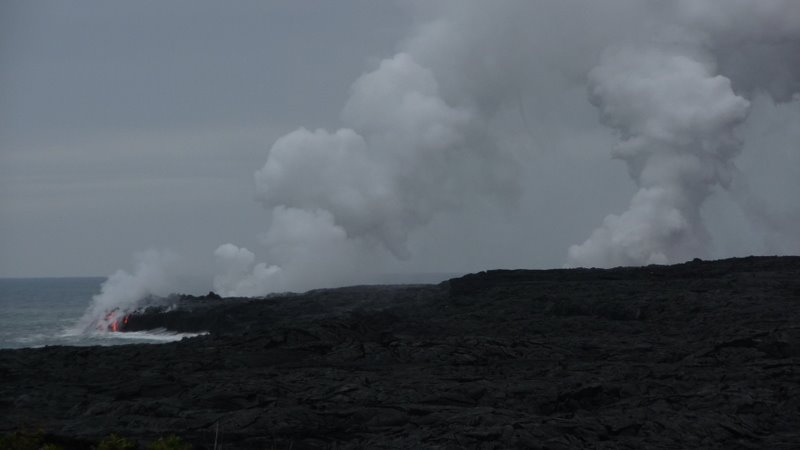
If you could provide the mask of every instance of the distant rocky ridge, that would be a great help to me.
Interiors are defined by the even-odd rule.
[[[68,448],[86,448],[112,431],[144,443],[175,433],[199,449],[212,448],[216,437],[224,449],[415,448],[797,448],[800,433],[800,257],[752,257],[639,268],[488,271],[453,279],[438,285],[349,287],[259,299],[228,299],[182,296],[171,309],[154,308],[129,317],[126,331],[161,328],[185,332],[209,331],[206,335],[171,344],[106,347],[57,347],[0,351],[0,432],[40,427]]]

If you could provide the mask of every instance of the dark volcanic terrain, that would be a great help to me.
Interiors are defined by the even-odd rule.
[[[108,347],[58,347],[0,351],[0,432],[39,427],[68,446],[87,447],[112,431],[145,444],[163,435],[177,434],[198,448],[213,448],[216,428],[223,449],[390,448],[800,448],[800,257],[753,257],[710,262],[604,270],[490,271],[454,279],[440,285],[355,287],[317,291],[258,300],[183,297],[177,310],[131,316],[127,330],[163,327],[178,331],[210,331],[207,335],[170,344]]]

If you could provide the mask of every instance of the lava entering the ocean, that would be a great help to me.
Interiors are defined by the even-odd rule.
[[[115,309],[107,313],[105,317],[104,324],[107,324],[104,331],[115,332],[122,332],[127,324],[129,320],[129,314],[121,315],[119,309],[115,307]]]

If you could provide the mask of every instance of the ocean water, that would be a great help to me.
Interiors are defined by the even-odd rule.
[[[192,335],[187,334],[171,333],[165,330],[146,332],[117,333],[96,331],[87,332],[77,325],[79,320],[91,303],[93,296],[99,293],[105,278],[26,278],[24,279],[0,279],[0,348],[12,348],[41,347],[49,345],[66,345],[77,346],[100,345],[114,345],[134,343],[160,343],[178,340]]]

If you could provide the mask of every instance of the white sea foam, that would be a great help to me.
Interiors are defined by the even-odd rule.
[[[116,332],[106,331],[96,331],[86,332],[82,330],[78,330],[73,327],[65,330],[56,337],[67,341],[76,340],[86,343],[77,345],[115,345],[125,343],[162,343],[179,341],[183,339],[200,336],[208,334],[207,332],[185,333],[171,331],[164,328],[160,328],[144,331]]]

